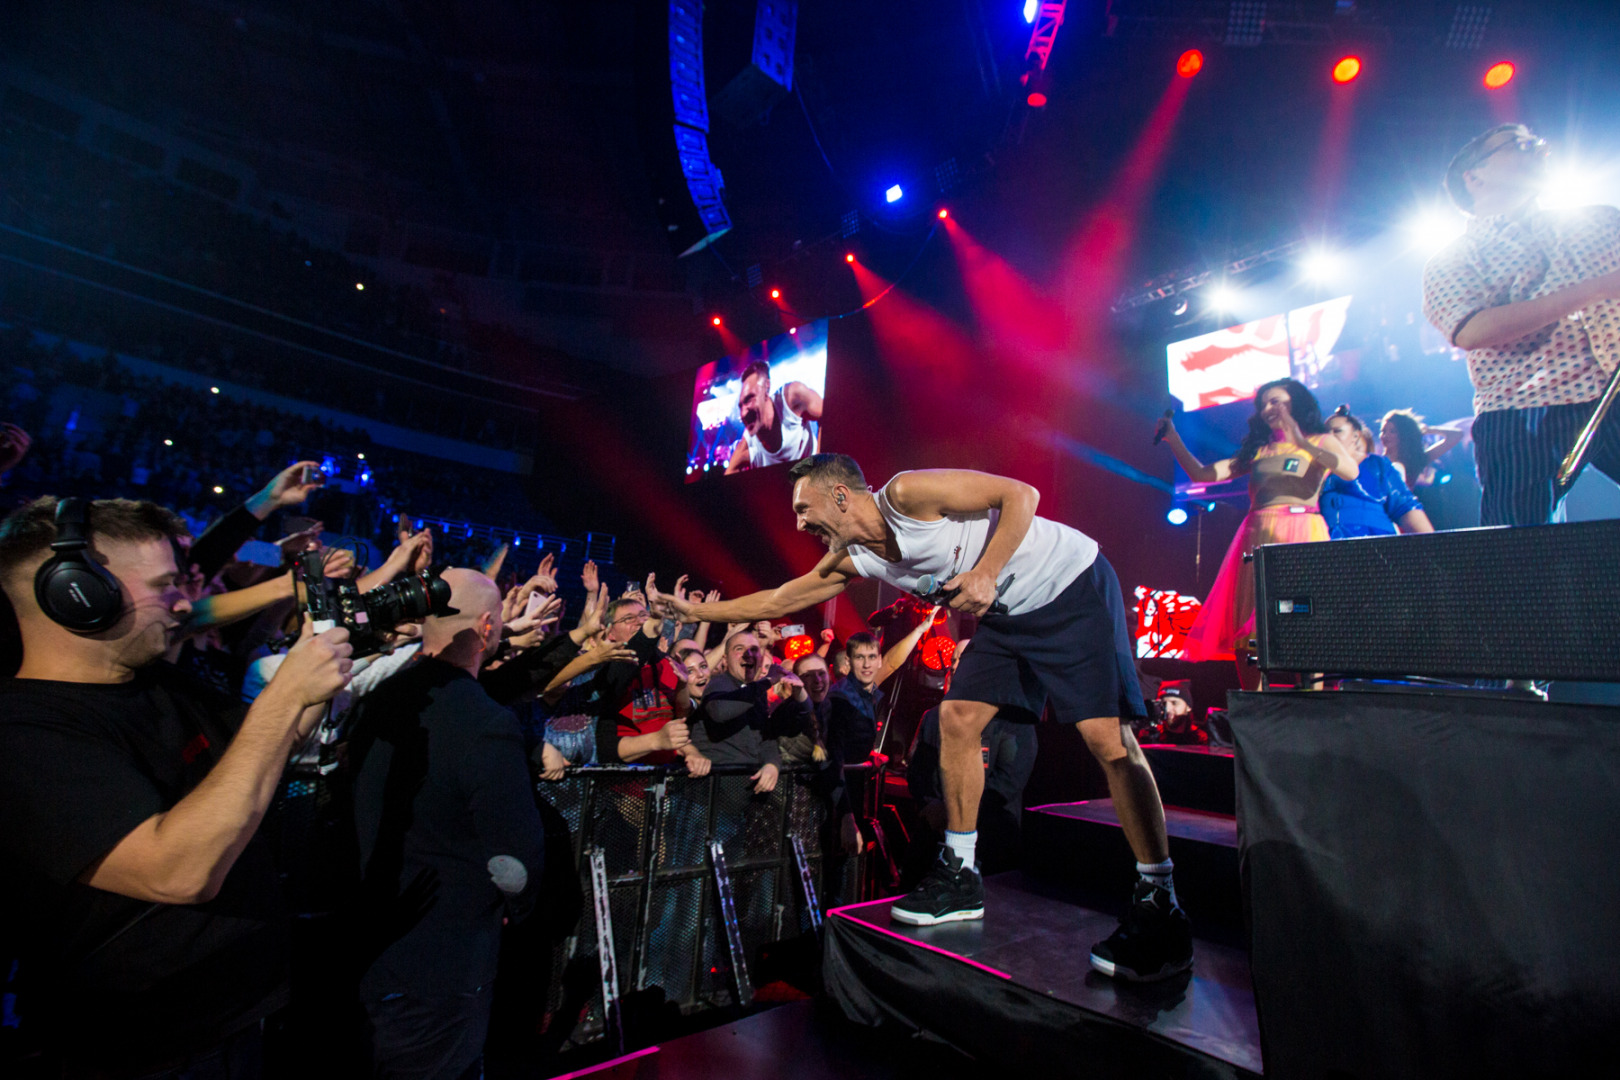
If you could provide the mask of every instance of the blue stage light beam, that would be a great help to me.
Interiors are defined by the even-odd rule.
[[[1178,506],[1170,509],[1165,516],[1169,524],[1176,526],[1180,526],[1186,524],[1189,519],[1188,511],[1183,507]]]
[[[903,190],[900,184],[894,184],[885,191],[885,201],[891,204],[896,202],[903,198]]]

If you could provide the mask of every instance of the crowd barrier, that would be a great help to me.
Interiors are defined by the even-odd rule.
[[[556,873],[561,828],[568,830],[572,874],[579,885],[577,922],[552,945],[550,977],[545,980],[544,1027],[578,1045],[603,1037],[623,1043],[625,997],[650,990],[685,1013],[751,1002],[760,947],[819,932],[822,911],[855,893],[860,873],[859,858],[841,855],[822,770],[807,766],[784,768],[772,793],[754,795],[748,767],[715,768],[706,777],[692,778],[682,770],[628,766],[574,768],[562,781],[538,783],[536,796],[548,820],[548,862]],[[586,984],[581,973],[594,957],[593,978]]]

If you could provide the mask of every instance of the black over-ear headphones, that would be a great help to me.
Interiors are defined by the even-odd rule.
[[[55,554],[38,569],[35,579],[35,597],[42,611],[55,622],[74,633],[89,634],[104,630],[116,623],[123,610],[122,590],[118,580],[89,554],[88,520],[89,500],[77,498],[65,498],[58,501],[55,516],[56,539],[51,546]]]

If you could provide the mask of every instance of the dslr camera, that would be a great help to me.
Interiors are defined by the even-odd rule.
[[[295,566],[296,578],[303,586],[300,609],[314,622],[317,633],[337,625],[348,629],[355,658],[376,653],[386,647],[385,636],[401,624],[418,622],[428,616],[456,615],[458,610],[450,606],[451,587],[429,569],[405,576],[362,593],[355,581],[325,577],[322,552],[312,551],[299,554]]]

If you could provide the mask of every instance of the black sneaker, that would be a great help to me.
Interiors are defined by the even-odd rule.
[[[1194,962],[1189,920],[1166,888],[1139,878],[1134,890],[1131,908],[1114,933],[1091,949],[1090,964],[1094,969],[1107,976],[1134,982],[1156,981],[1189,970]]]
[[[890,916],[893,921],[916,926],[930,926],[947,922],[983,919],[984,895],[982,876],[976,871],[965,867],[962,860],[947,847],[941,847],[939,857],[921,882],[906,896],[893,905]]]

